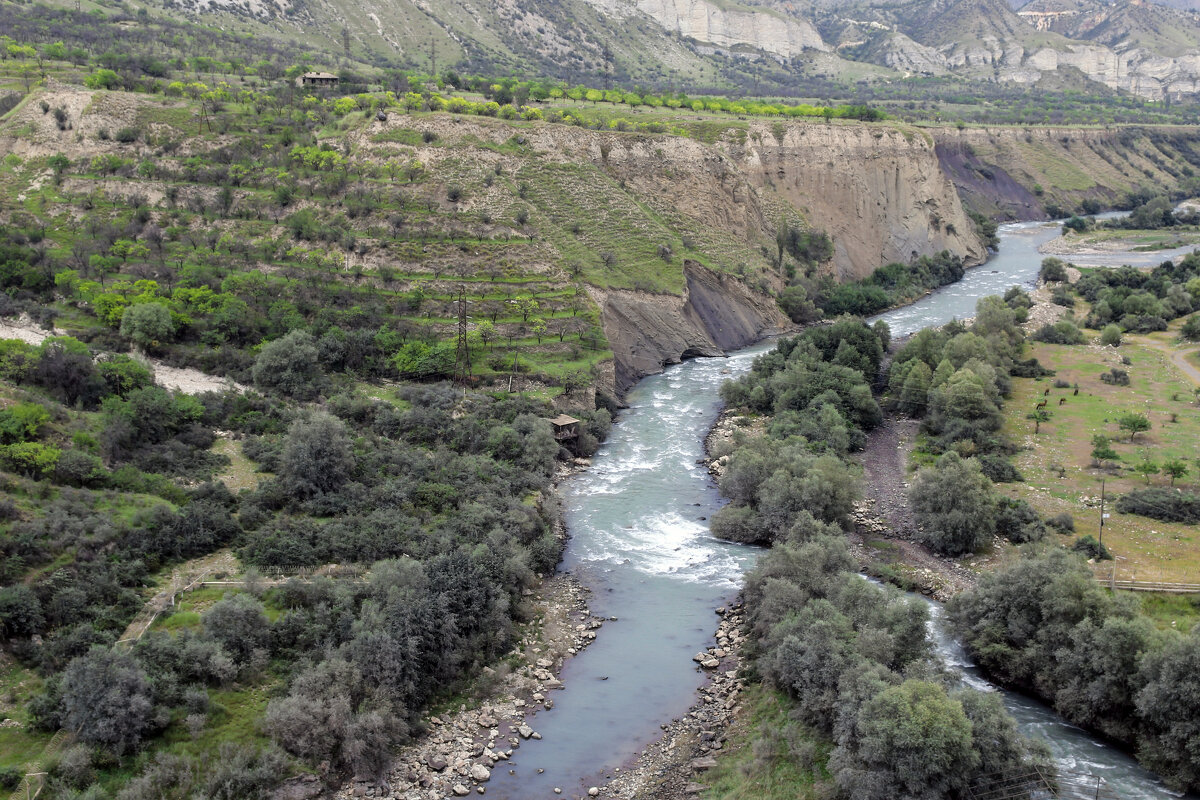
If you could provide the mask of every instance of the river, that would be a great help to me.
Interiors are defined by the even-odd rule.
[[[713,610],[733,597],[760,550],[714,540],[705,521],[724,503],[703,464],[703,440],[720,411],[720,383],[747,371],[757,355],[774,347],[765,342],[723,358],[696,358],[641,381],[627,396],[629,406],[586,472],[572,478],[565,487],[566,519],[571,536],[561,567],[592,589],[591,611],[611,618],[593,645],[563,667],[564,690],[555,693],[555,709],[538,713],[528,721],[544,738],[524,742],[505,770],[496,769],[486,796],[522,800],[554,796],[557,787],[568,797],[580,796],[588,786],[599,784],[659,734],[659,725],[686,713],[704,679],[691,657],[711,644],[717,618]],[[1057,234],[1057,227],[1037,222],[1001,226],[999,253],[959,281],[911,305],[882,315],[897,336],[973,314],[976,299],[1017,285],[1032,286],[1042,258],[1036,248]],[[1063,769],[1099,774],[1126,800],[1172,797],[1129,757],[1062,722],[1049,709],[1007,691],[1003,698],[1025,733],[1046,739]],[[973,671],[958,646],[935,625],[935,638],[941,658],[971,686],[995,689]]]

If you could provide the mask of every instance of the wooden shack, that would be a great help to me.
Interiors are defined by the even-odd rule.
[[[549,420],[552,426],[554,434],[556,440],[561,441],[573,440],[578,437],[580,420],[576,419],[565,414],[561,414],[556,417]]]

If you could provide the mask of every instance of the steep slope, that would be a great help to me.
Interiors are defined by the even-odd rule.
[[[1155,192],[1174,192],[1182,187],[1200,167],[1200,135],[1195,130],[1172,128],[1155,129],[1087,130],[1060,128],[1046,128],[1023,131],[1008,129],[939,130],[935,134],[938,156],[943,169],[955,184],[964,203],[973,210],[996,219],[1044,219],[1048,216],[1075,213],[1088,200],[1103,208],[1122,202],[1128,192],[1145,189]]]

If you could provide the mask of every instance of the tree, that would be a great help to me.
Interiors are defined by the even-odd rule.
[[[1160,469],[1158,465],[1146,458],[1133,469],[1145,478],[1147,485],[1149,485],[1151,476],[1159,473]]]
[[[265,651],[269,643],[270,625],[260,602],[246,594],[228,595],[212,607],[203,617],[204,631],[222,645],[240,667],[244,667],[256,657],[255,651]]]
[[[885,794],[866,796],[910,800],[953,796],[962,791],[980,764],[972,739],[972,725],[959,701],[948,696],[942,687],[925,681],[908,680],[900,685],[886,688],[867,702],[858,714],[856,751],[864,776],[857,770],[838,770],[838,784],[854,786],[865,776],[876,785],[886,786]],[[863,797],[862,791],[849,791],[850,796]],[[844,761],[840,756],[833,763]]]
[[[1184,477],[1189,473],[1189,467],[1182,461],[1177,459],[1173,459],[1165,462],[1162,466],[1162,471],[1170,476],[1172,487],[1177,479]]]
[[[1112,461],[1119,460],[1119,454],[1111,447],[1109,438],[1101,434],[1096,434],[1092,439],[1093,450],[1090,453],[1095,465],[1102,466],[1105,461]]]
[[[1035,436],[1040,432],[1040,424],[1047,422],[1051,419],[1051,415],[1046,409],[1036,409],[1025,417],[1035,422]]]
[[[89,744],[109,747],[120,756],[136,748],[152,725],[153,705],[146,675],[131,655],[102,647],[95,647],[86,654],[71,661],[64,672],[62,686],[62,701],[65,727],[77,735],[79,739]]]
[[[1118,419],[1118,423],[1119,429],[1130,433],[1130,441],[1132,442],[1138,433],[1150,430],[1151,424],[1148,418],[1144,415],[1134,412],[1127,412],[1122,414]]]
[[[304,331],[295,330],[264,346],[256,359],[252,369],[253,380],[258,387],[265,390],[271,390],[300,399],[312,399],[321,389],[324,382],[324,375],[319,364],[316,342],[312,335]]]
[[[542,337],[547,333],[547,324],[545,320],[539,317],[535,317],[531,322],[531,331],[537,339],[538,343],[540,344]]]
[[[163,305],[156,302],[147,302],[134,305],[127,308],[121,318],[120,332],[145,350],[152,350],[164,343],[169,343],[175,336],[175,327],[171,312]]]
[[[304,499],[337,491],[348,481],[355,463],[350,438],[345,425],[341,420],[327,413],[319,412],[293,423],[285,440],[280,460],[278,479],[288,496]]]
[[[918,523],[922,528],[921,539],[939,554],[955,556],[975,551],[990,540],[995,531],[995,517],[996,501],[990,480],[982,474],[978,461],[972,458],[964,459],[952,451],[940,456],[934,468],[921,470],[908,493]]]
[[[1161,775],[1170,786],[1179,789],[1200,787],[1200,750],[1196,747],[1200,739],[1200,634],[1194,630],[1189,635],[1179,637],[1160,650],[1147,654],[1142,663],[1140,674],[1141,689],[1136,696],[1138,715],[1143,730],[1139,740],[1139,756],[1145,765]]]
[[[1200,314],[1194,314],[1186,320],[1180,332],[1183,338],[1190,341],[1200,341]]]

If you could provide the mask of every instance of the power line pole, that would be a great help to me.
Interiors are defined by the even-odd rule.
[[[1100,513],[1099,532],[1099,544],[1103,545],[1103,533],[1106,515],[1105,510],[1105,501],[1106,497],[1105,492],[1105,479],[1102,478],[1102,487]]]

